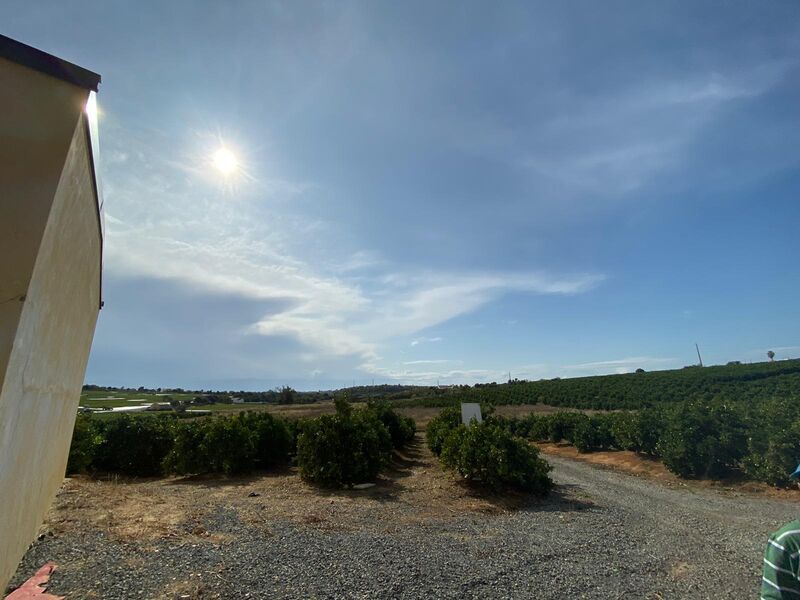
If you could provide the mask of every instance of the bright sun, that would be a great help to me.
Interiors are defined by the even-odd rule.
[[[238,167],[238,162],[236,156],[231,151],[224,147],[221,147],[214,153],[212,158],[215,168],[224,175],[230,175],[236,171]]]

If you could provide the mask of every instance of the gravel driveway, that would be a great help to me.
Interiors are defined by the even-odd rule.
[[[74,599],[195,598],[636,598],[757,598],[761,555],[767,534],[798,513],[793,502],[683,486],[675,488],[563,458],[547,457],[554,466],[557,492],[545,501],[530,500],[511,510],[452,509],[427,514],[421,500],[395,492],[364,497],[321,496],[314,514],[299,520],[271,513],[270,478],[235,488],[236,502],[225,503],[216,498],[201,520],[179,524],[185,529],[201,530],[204,535],[185,538],[169,536],[149,541],[119,538],[86,522],[56,535],[44,535],[28,552],[13,583],[18,584],[49,559],[61,565],[52,579],[50,591]],[[421,457],[406,471],[402,489],[415,491],[426,481],[446,495],[459,487],[433,466],[429,455]],[[344,501],[361,510],[342,524],[323,511]],[[245,502],[257,503],[261,512],[244,510]],[[263,489],[264,496],[249,497],[248,489]]]

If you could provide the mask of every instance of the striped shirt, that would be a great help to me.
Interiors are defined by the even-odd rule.
[[[769,538],[766,548],[763,563],[763,575],[761,585],[761,600],[800,600],[800,520],[795,520],[785,525]]]

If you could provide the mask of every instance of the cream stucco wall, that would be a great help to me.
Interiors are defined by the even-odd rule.
[[[89,93],[71,84],[0,59],[0,258],[0,480],[0,587],[2,591],[36,532],[64,475],[70,440],[99,307],[101,242],[83,106]]]
[[[26,292],[55,194],[78,120],[88,95],[87,91],[4,59],[0,57],[0,229],[0,324],[0,387],[2,387],[5,369],[22,307],[19,300]]]

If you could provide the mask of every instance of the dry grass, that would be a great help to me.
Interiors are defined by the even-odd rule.
[[[550,414],[555,412],[574,409],[567,409],[540,404],[533,405],[504,405],[495,407],[495,414],[499,416],[510,417],[522,417],[531,414]],[[414,419],[417,425],[418,429],[424,430],[431,419],[438,415],[443,408],[413,407],[396,409],[399,413]],[[581,411],[591,413],[597,411]]]
[[[630,474],[649,478],[668,485],[680,484],[682,480],[668,471],[661,461],[648,458],[630,451],[599,451],[588,453],[581,453],[572,445],[548,443],[536,443],[543,453],[566,458],[620,471]]]
[[[330,414],[336,411],[333,402],[321,402],[310,404],[284,405],[271,405],[264,407],[265,412],[291,418],[317,417],[323,414]],[[502,416],[513,417],[525,416],[532,413],[539,414],[548,414],[559,411],[574,410],[540,404],[533,405],[505,405],[496,407],[495,413]],[[435,407],[404,407],[396,409],[399,413],[414,419],[418,428],[424,430],[428,422],[440,412],[443,408]],[[242,410],[240,405],[230,405],[238,407],[231,410],[233,411]],[[597,411],[588,410],[583,412],[590,414]],[[360,402],[353,405],[359,407]]]
[[[378,479],[375,487],[364,490],[330,490],[318,488],[303,481],[292,468],[280,473],[234,478],[211,476],[153,479],[121,479],[97,480],[81,477],[66,480],[43,526],[44,530],[62,533],[88,528],[104,532],[112,538],[143,543],[160,539],[209,539],[221,543],[227,540],[223,534],[211,534],[203,528],[204,518],[222,508],[234,510],[243,522],[263,527],[266,533],[274,521],[284,520],[300,526],[330,531],[379,527],[386,531],[395,531],[408,524],[448,519],[465,512],[486,513],[504,513],[538,501],[525,494],[511,493],[496,495],[474,490],[443,471],[418,434],[418,440],[405,453],[396,453],[391,467]]]

